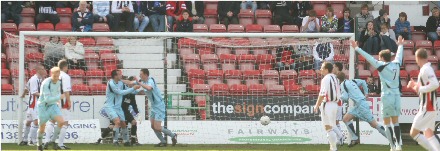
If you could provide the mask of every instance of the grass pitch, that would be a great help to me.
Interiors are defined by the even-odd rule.
[[[241,151],[248,150],[275,150],[298,151],[329,151],[329,145],[312,145],[290,144],[284,144],[280,145],[270,144],[248,144],[238,145],[234,144],[226,145],[197,145],[183,144],[179,144],[174,147],[170,145],[168,147],[158,148],[153,146],[153,144],[145,144],[141,146],[123,147],[115,147],[110,144],[102,144],[98,145],[90,144],[66,144],[74,150],[101,150],[99,151],[108,150],[166,150],[237,150]],[[347,145],[338,148],[339,151],[389,151],[389,145],[368,145],[362,144],[348,149]],[[38,148],[35,146],[18,146],[17,144],[5,143],[1,143],[1,150],[35,150]],[[404,145],[402,148],[406,151],[422,151],[424,150],[421,146],[413,144],[414,145]],[[51,150],[52,146],[48,149]]]

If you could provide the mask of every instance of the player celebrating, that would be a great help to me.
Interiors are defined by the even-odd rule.
[[[349,110],[344,116],[343,121],[345,124],[352,139],[349,147],[353,146],[360,143],[358,137],[355,133],[354,127],[351,120],[355,117],[370,124],[370,126],[376,129],[386,138],[384,127],[375,121],[373,115],[370,110],[366,100],[368,93],[368,87],[365,81],[360,79],[346,80],[346,75],[342,72],[340,72],[336,75],[340,82],[341,94],[341,100],[347,102],[349,98],[353,100],[355,106]],[[364,93],[358,88],[362,86]]]
[[[51,77],[47,78],[43,81],[40,89],[42,93],[38,100],[38,122],[39,126],[37,146],[39,151],[43,151],[42,139],[47,121],[52,120],[56,121],[59,124],[55,128],[55,132],[53,137],[57,137],[60,133],[61,127],[63,126],[64,120],[61,114],[60,108],[57,104],[57,100],[64,99],[64,94],[60,93],[61,87],[61,81],[59,81],[60,71],[59,67],[55,67],[51,69]],[[57,149],[54,143],[54,149]]]
[[[428,62],[428,55],[426,50],[422,48],[416,51],[416,62],[421,68],[419,73],[417,83],[413,79],[408,83],[407,87],[412,89],[418,93],[419,93],[420,101],[419,100],[420,106],[419,111],[415,117],[413,123],[410,133],[411,137],[416,141],[423,147],[428,150],[436,151],[440,151],[440,146],[439,142],[434,135],[433,131],[435,127],[435,121],[437,114],[436,102],[437,103],[436,91],[439,86],[436,75],[432,67],[430,62]],[[419,133],[423,130],[423,134]]]
[[[122,74],[120,70],[113,70],[111,73],[111,79],[108,81],[106,93],[106,101],[104,105],[104,110],[107,115],[108,115],[109,119],[113,121],[114,125],[113,130],[114,137],[113,139],[113,143],[115,146],[119,146],[118,140],[119,138],[119,127],[121,127],[124,146],[131,146],[129,141],[128,140],[128,130],[125,122],[125,118],[121,105],[123,100],[123,96],[132,92],[136,89],[138,89],[141,87],[138,85],[136,85],[131,88],[125,89],[126,90],[123,89],[124,85],[122,81],[121,82],[122,76]]]
[[[126,95],[124,95],[124,99],[121,106],[124,113],[125,118],[126,120],[126,124],[131,123],[131,137],[130,137],[132,146],[133,145],[141,145],[136,141],[137,139],[137,123],[132,112],[133,111],[135,115],[138,115],[139,111],[136,104],[135,95],[138,92],[136,91],[132,92],[134,93],[130,93]],[[127,79],[131,81],[135,78],[132,76]],[[130,105],[132,108],[132,110],[130,110]],[[132,85],[129,86],[132,87]]]
[[[321,70],[321,74],[325,77],[321,80],[321,88],[318,99],[314,108],[314,112],[318,114],[318,107],[321,112],[321,118],[327,132],[327,136],[330,143],[330,151],[337,151],[337,143],[338,139],[334,127],[336,127],[336,114],[338,106],[336,102],[340,100],[340,90],[337,77],[331,72],[333,70],[333,66],[330,62],[326,62],[322,64]]]
[[[29,145],[32,146],[36,143],[36,138],[38,127],[38,118],[37,109],[35,109],[36,104],[37,100],[40,95],[40,89],[41,83],[46,75],[47,74],[45,69],[43,65],[37,65],[35,69],[36,69],[36,74],[30,78],[26,86],[27,91],[28,89],[29,96],[28,105],[28,109],[26,115],[26,122],[23,140],[19,145],[21,146],[26,145],[29,143],[27,142],[29,133],[30,133],[30,138]],[[23,93],[22,98],[24,98],[25,93]],[[32,128],[31,126],[32,123]]]
[[[162,132],[172,138],[172,145],[175,146],[177,142],[177,134],[173,133],[169,130],[161,126],[162,121],[165,119],[165,105],[163,100],[161,96],[161,93],[157,86],[155,81],[154,78],[153,78],[149,76],[150,74],[148,69],[141,69],[140,72],[140,81],[138,82],[136,78],[135,84],[136,83],[142,86],[146,95],[151,102],[152,107],[150,112],[150,116],[151,126],[155,133],[158,138],[159,138],[160,142],[160,143],[154,146],[159,147],[164,147],[167,145],[165,140],[162,134]]]
[[[343,119],[343,102],[340,100],[337,102],[338,106],[336,118],[336,127],[334,127],[334,130],[337,135],[339,139],[338,143],[339,145],[343,145],[344,139],[345,136],[342,133],[342,129],[341,129],[339,121],[342,121]],[[332,73],[336,75],[340,72],[342,72],[343,68],[343,64],[339,62],[336,62],[333,64],[333,68]]]
[[[391,150],[402,150],[401,145],[401,133],[399,124],[398,120],[400,113],[401,108],[400,93],[400,67],[402,63],[403,51],[403,39],[400,35],[397,42],[398,48],[396,55],[395,60],[391,61],[391,54],[390,50],[383,50],[379,52],[379,60],[373,59],[375,58],[358,47],[357,42],[352,40],[351,44],[354,49],[359,53],[375,68],[379,71],[379,75],[381,83],[382,94],[381,95],[381,99],[383,103],[382,108],[382,114],[384,122],[386,126],[385,132],[388,139],[390,143]],[[393,130],[390,124],[391,121],[394,126],[394,131],[396,138],[396,142],[393,141]]]

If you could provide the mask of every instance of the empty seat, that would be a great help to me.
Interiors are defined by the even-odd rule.
[[[224,63],[226,64],[221,64],[221,69],[225,71],[230,70],[235,70],[236,68],[236,67],[235,63]]]
[[[267,33],[279,33],[281,30],[279,25],[265,25],[264,28],[264,32]]]
[[[205,78],[205,74],[203,70],[199,69],[193,69],[189,70],[187,74],[189,75],[187,76],[191,79],[194,78],[203,79]]]
[[[213,9],[205,9],[204,11],[205,23],[208,27],[209,26],[213,24],[218,24],[218,19],[217,8]]]
[[[107,25],[109,24],[103,23],[94,23],[92,28],[94,29],[91,29],[95,32],[109,32],[110,30],[109,26]]]
[[[99,69],[90,69],[85,72],[85,76],[87,79],[87,84],[90,86],[92,86],[96,84],[102,84],[102,79],[105,75],[104,76],[104,71],[103,71]]]
[[[297,75],[296,71],[294,70],[283,70],[281,71],[280,72],[280,76],[281,80],[292,79],[296,79]]]
[[[301,81],[301,85],[303,86],[310,85],[314,85],[315,83],[316,78],[316,74],[314,70],[301,70],[298,77],[298,80]]]
[[[30,53],[26,55],[26,60],[32,62],[43,62],[44,60],[44,54],[42,53],[37,52],[35,53]]]
[[[239,24],[231,24],[229,25],[228,26],[228,32],[233,33],[243,33],[245,31],[244,28],[246,26]]]
[[[248,54],[244,54],[242,55],[238,55],[237,59],[239,63],[255,63],[256,61],[256,56],[254,55]]]
[[[95,40],[94,38],[90,37],[87,37],[83,38],[79,38],[78,41],[80,42],[85,46],[95,46],[96,41]]]
[[[300,85],[296,85],[292,84],[293,85],[284,85],[284,86],[286,93],[295,95],[300,94],[301,87]]]
[[[259,95],[266,94],[267,92],[266,86],[262,84],[251,84],[248,89],[249,94],[254,95]]]
[[[209,85],[207,84],[195,84],[193,88],[192,88],[194,93],[209,93],[210,89]]]
[[[315,94],[319,93],[320,89],[320,85],[307,85],[306,88],[306,93],[311,94]]]
[[[31,17],[35,16],[35,12],[34,8],[30,7],[24,7],[26,8],[22,8],[21,15],[23,17]]]
[[[72,17],[60,16],[60,22],[58,24],[60,23],[65,24],[72,24],[71,21],[72,21],[71,18]],[[71,29],[70,31],[72,31]]]
[[[200,56],[202,64],[203,63],[218,63],[219,59],[217,55],[215,54],[205,54]]]
[[[20,31],[35,31],[36,29],[35,25],[32,23],[26,23],[22,22],[24,23],[20,23],[18,29]]]
[[[279,78],[279,74],[277,70],[263,70],[262,73],[262,78],[265,79],[274,79],[278,80]]]
[[[226,70],[224,73],[225,79],[242,79],[242,72],[238,70]]]
[[[252,25],[247,25],[246,28],[246,32],[249,33],[259,33],[263,32],[263,29],[261,25],[255,24],[250,24]]]
[[[192,48],[179,48],[178,51],[181,56],[189,54],[194,54],[195,52],[196,51]]]
[[[6,32],[10,32],[15,34],[18,30],[17,25],[14,23],[1,23],[1,29]]]
[[[71,17],[72,15],[72,9],[67,7],[65,8],[56,8],[57,14],[60,16]]]
[[[182,58],[185,63],[198,63],[200,62],[200,58],[198,54],[185,54],[187,55],[182,55]]]
[[[230,94],[235,95],[246,95],[248,92],[248,87],[246,85],[240,84],[237,84],[230,86],[229,91]]]
[[[71,32],[72,31],[72,27],[70,23],[58,23],[55,28],[56,31],[58,31]]]
[[[184,65],[184,69],[187,71],[191,70],[192,69],[200,69],[199,66],[199,64],[197,63],[187,63]]]
[[[89,91],[91,95],[105,95],[106,90],[107,86],[106,84],[96,84],[94,85],[90,87],[89,86]]]
[[[267,93],[271,95],[280,95],[285,94],[285,89],[283,85],[268,85],[267,88]]]
[[[221,57],[221,54],[231,54],[231,51],[233,51],[229,48],[216,48],[216,51],[215,51],[217,55],[220,55]]]
[[[205,84],[205,81],[202,79],[189,79],[189,84],[192,89],[196,84]]]
[[[203,64],[203,68],[205,71],[212,70],[217,70],[218,68],[217,64],[215,63],[205,63],[207,64]]]
[[[409,71],[409,77],[412,78],[417,79],[419,74],[419,70],[411,70],[413,71]]]
[[[229,93],[229,86],[225,84],[214,84],[211,88],[211,93],[214,95],[228,95]]]
[[[348,57],[342,54],[335,54],[333,60],[334,58],[334,62],[340,62],[344,64],[348,63],[348,59],[350,59]]]
[[[194,98],[196,99],[194,100],[196,104],[200,107],[202,107],[206,106],[206,96],[195,96]]]
[[[113,46],[113,39],[109,37],[96,37],[96,46]]]
[[[83,78],[85,75],[85,71],[81,69],[70,69],[69,71],[68,69],[68,74],[72,77],[78,77]]]
[[[203,56],[201,55],[209,54],[213,54],[213,52],[212,48],[200,48],[198,49],[199,55]],[[218,58],[217,59],[218,61]]]
[[[12,95],[16,92],[14,92],[14,88],[13,85],[9,84],[2,84],[1,93],[3,95]]]
[[[334,9],[334,14],[338,17],[336,18],[341,18],[343,17],[343,13],[345,12],[343,12],[346,6],[345,3],[331,3],[330,6],[331,7]]]
[[[238,48],[240,49],[235,49],[235,53],[237,56],[241,55],[250,54],[250,50],[247,48]]]
[[[270,10],[266,10],[258,9],[255,11],[256,17],[256,24],[264,26],[265,25],[270,25],[272,20],[272,14]]]
[[[240,13],[238,15],[239,20],[239,24],[240,24],[244,26],[251,24],[253,24],[254,20],[254,12],[250,9],[240,9]]]
[[[84,79],[82,78],[78,78],[72,77],[71,80],[71,84],[74,85],[79,85],[82,84],[80,85],[84,84]]]
[[[191,48],[196,46],[197,45],[197,41],[193,39],[186,38],[182,38],[178,40],[178,48]]]
[[[319,3],[315,4],[313,4],[313,10],[317,11],[316,12],[316,15],[319,17],[324,16],[326,12],[327,6],[328,8],[327,4]]]
[[[72,91],[71,91],[73,95],[87,95],[91,94],[89,92],[89,87],[87,85],[81,84],[76,84],[78,85],[73,85],[72,87]]]
[[[259,54],[258,56],[257,54],[256,60],[257,58],[257,63],[260,64],[269,64],[274,63],[274,59],[273,55],[269,54]]]
[[[272,64],[259,64],[258,66],[258,70],[262,71],[265,70],[272,70],[273,68]]]
[[[299,29],[297,25],[283,25],[282,28],[282,32],[285,33],[298,33],[299,31]]]
[[[1,72],[1,78],[9,78],[11,75],[10,71],[7,69],[2,69]]]
[[[254,70],[255,68],[255,67],[254,63],[240,63],[239,65],[239,69],[243,71],[244,70]]]
[[[412,32],[412,39],[413,41],[422,40],[426,40],[427,38],[426,37],[426,33],[421,31],[419,32],[420,31],[416,31]]]
[[[208,32],[208,26],[205,24],[194,24],[193,27],[193,31],[196,32]]]
[[[51,23],[39,23],[37,26],[37,30],[40,31],[53,31],[54,29],[54,25]]]
[[[85,59],[85,62],[89,70],[94,69],[98,69],[99,67],[99,58],[98,54],[94,53],[85,53],[84,55]]]
[[[226,26],[222,24],[214,24],[210,25],[210,32],[226,32]]]
[[[419,40],[415,42],[415,49],[423,48],[427,50],[428,55],[431,55],[432,53],[432,45],[431,41],[427,40]]]
[[[415,56],[405,56],[404,59],[404,66],[406,71],[419,70],[419,66],[416,63]]]
[[[208,79],[218,79],[223,80],[223,70],[208,70],[206,73],[207,80]]]

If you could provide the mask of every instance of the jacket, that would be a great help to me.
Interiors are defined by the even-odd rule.
[[[93,13],[100,16],[100,17],[104,17],[107,16],[110,12],[110,2],[108,1],[97,1],[93,2]]]
[[[300,3],[296,1],[294,2],[293,3],[293,17],[298,17],[302,18],[306,16],[307,16],[307,11],[312,9],[312,7],[310,3],[311,2],[305,1],[303,1]]]
[[[373,20],[374,26],[374,30],[379,33],[380,33],[381,29],[380,24],[381,26],[381,24],[386,22],[389,28],[390,26],[391,28],[390,24],[390,20],[389,17],[387,21],[386,21],[379,16],[378,18],[377,16],[377,18]]]
[[[112,1],[112,6],[111,10],[113,10],[110,12],[115,13],[122,13],[122,9],[119,7],[123,7],[123,5],[127,5],[128,9],[129,7],[130,12],[134,12],[133,7],[133,3],[130,1]]]
[[[177,32],[193,32],[193,25],[192,18],[190,17],[186,20],[183,19],[182,15],[181,15],[177,22],[176,28]]]
[[[321,31],[324,32],[329,32],[329,30],[334,29],[334,31],[337,31],[338,29],[338,18],[335,16],[337,15],[331,16],[333,21],[329,22],[329,17],[325,15],[324,16],[322,19]]]
[[[340,33],[344,32],[345,25],[344,24],[344,19],[345,21],[344,17],[340,18],[338,20],[338,28],[337,32],[342,32]],[[353,33],[354,31],[354,27],[355,29],[354,24],[354,19],[350,17],[347,19],[349,19],[350,27],[351,27],[350,29],[350,33]]]
[[[436,32],[439,24],[438,25],[438,21],[439,19],[433,16],[430,16],[427,21],[426,24],[426,32]]]
[[[404,32],[404,28],[406,27],[408,31],[409,34],[411,34],[411,30],[410,23],[409,21],[406,21],[402,23],[401,21],[400,23],[400,19],[397,19],[395,23],[395,33],[397,34],[402,33]]]
[[[145,10],[144,15],[148,16],[156,14],[161,15],[165,15],[166,13],[166,7],[165,2],[161,1],[149,1],[143,4],[147,5],[146,6],[146,12]]]
[[[144,1],[140,1],[140,5],[139,7],[136,1],[132,1],[134,13],[137,14],[144,14],[145,16],[145,12],[147,9],[147,5],[146,3],[148,2]]]
[[[56,11],[56,2],[54,1],[38,1],[36,2],[35,3],[35,9],[37,14],[42,13],[42,14],[53,13],[51,12]],[[49,12],[47,12],[41,8],[47,8],[45,7],[49,8],[49,7],[53,10],[49,10]]]
[[[84,27],[82,30],[83,32],[87,32],[92,31],[92,26],[94,21],[93,14],[89,12],[85,11],[84,13],[78,12],[76,12],[72,13],[72,31],[77,31],[81,26],[85,26]],[[82,18],[82,21],[80,22],[78,22],[77,18]]]
[[[185,2],[181,1],[167,1],[166,4],[166,15],[171,16],[177,16],[181,15],[182,11],[183,10],[187,9]]]
[[[22,8],[22,6],[23,2],[19,1],[2,1],[1,4],[1,13],[4,14],[10,15],[11,14],[21,14]],[[11,5],[8,4],[11,3]]]
[[[201,17],[205,16],[204,15],[204,2],[202,1],[195,1],[195,5],[196,6],[192,6],[192,1],[187,1],[185,2],[187,10],[189,10],[190,14],[190,16],[194,16],[194,14],[192,14],[192,11],[193,7],[195,7],[197,14],[196,16]]]
[[[358,20],[358,28],[365,29],[366,27],[367,22],[372,21],[374,20],[374,16],[372,16],[369,12],[367,15],[363,15],[360,13],[356,15],[356,17]]]
[[[238,13],[240,12],[240,2],[236,1],[219,1],[218,3],[218,7],[217,9],[219,17],[219,20],[223,20],[227,15],[227,14],[229,11],[233,12],[233,17],[238,17]]]
[[[291,13],[293,9],[292,2],[288,1],[278,1],[274,2],[271,2],[270,8],[272,13],[276,15],[291,15]]]
[[[77,41],[75,46],[72,46],[68,41],[65,45],[65,57],[68,59],[75,59],[79,60],[80,59],[84,59],[84,56],[85,52],[83,44],[78,41]]]

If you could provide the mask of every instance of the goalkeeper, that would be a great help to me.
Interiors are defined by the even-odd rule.
[[[359,139],[355,132],[354,127],[352,123],[352,119],[356,117],[357,118],[370,124],[370,126],[376,129],[386,138],[384,127],[376,122],[372,114],[366,101],[366,97],[364,94],[368,94],[368,87],[365,81],[358,79],[350,80],[346,80],[346,76],[343,72],[339,72],[337,76],[340,82],[341,94],[341,101],[347,102],[349,98],[353,100],[354,104],[353,108],[348,111],[343,118],[343,122],[345,123],[349,133],[352,139],[349,145],[351,147],[359,143]],[[360,90],[359,86],[362,86],[364,93]]]
[[[135,98],[135,94],[136,94],[140,91],[133,91],[135,92],[125,95],[121,106],[122,106],[122,110],[123,110],[127,125],[129,123],[131,123],[131,131],[130,129],[131,135],[130,139],[132,145],[140,145],[137,141],[137,123],[135,118],[134,117],[134,116],[138,116],[139,112],[136,102]],[[127,79],[130,81],[133,81],[135,77],[131,76]],[[129,85],[130,88],[133,85]],[[132,108],[129,107],[131,106]]]

